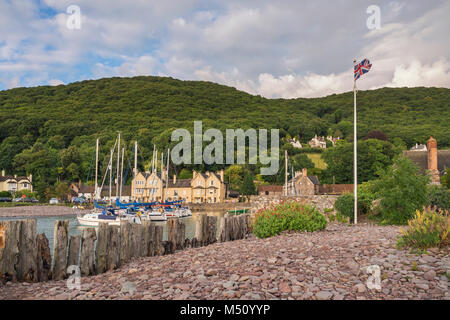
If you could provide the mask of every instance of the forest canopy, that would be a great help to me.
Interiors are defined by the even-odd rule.
[[[108,78],[78,82],[66,85],[11,89],[0,92],[0,167],[8,173],[25,174],[32,173],[38,189],[53,184],[58,180],[72,181],[80,179],[84,182],[89,174],[92,180],[91,164],[96,138],[100,138],[100,168],[103,172],[107,165],[110,149],[114,143],[119,130],[128,156],[125,165],[130,159],[135,139],[139,144],[139,165],[141,169],[148,167],[154,143],[159,150],[166,150],[171,145],[170,138],[171,131],[177,128],[192,130],[194,120],[203,120],[203,132],[209,128],[216,128],[225,133],[225,129],[248,128],[280,129],[280,138],[295,137],[304,144],[315,135],[333,135],[353,142],[353,93],[335,94],[322,98],[268,99],[243,92],[231,87],[203,81],[184,81],[163,77],[141,76],[130,78]],[[416,143],[425,143],[431,135],[437,139],[439,148],[450,148],[450,132],[448,123],[450,118],[450,89],[417,87],[413,88],[386,88],[358,92],[358,140],[363,140],[374,130],[384,133],[391,144],[410,147]],[[215,170],[227,167],[214,165],[183,166],[188,170]],[[178,173],[182,170],[181,166],[175,168]]]

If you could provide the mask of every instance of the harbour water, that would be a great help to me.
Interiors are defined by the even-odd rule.
[[[57,220],[69,220],[69,235],[80,235],[83,229],[88,227],[80,225],[75,215],[62,215],[62,216],[18,217],[0,217],[0,221],[3,220],[12,220],[35,219],[37,226],[37,233],[44,233],[48,239],[52,256],[53,254],[54,223]],[[193,212],[193,216],[181,218],[186,226],[186,238],[192,239],[195,235],[195,218],[198,212]],[[224,214],[224,212],[200,212],[203,214],[213,215],[218,217],[218,227],[219,229],[220,219]],[[167,240],[167,222],[153,222],[163,226],[163,240]]]

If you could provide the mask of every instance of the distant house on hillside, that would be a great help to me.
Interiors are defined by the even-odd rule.
[[[339,136],[337,137],[327,136],[327,140],[331,142],[332,142],[333,146],[335,146],[337,141],[341,139],[340,138]]]
[[[326,141],[324,137],[319,137],[316,135],[307,143],[313,148],[319,148],[326,149]]]
[[[294,138],[292,139],[288,139],[288,142],[295,148],[299,148],[299,149],[303,148],[302,144]]]
[[[26,190],[33,191],[32,181],[32,177],[31,173],[28,177],[13,175],[15,176],[7,175],[5,174],[5,170],[2,170],[0,178],[0,191],[7,191],[13,193],[17,191]]]
[[[417,144],[411,148],[410,151],[428,151],[427,147],[425,146],[427,145],[419,144],[415,143]]]

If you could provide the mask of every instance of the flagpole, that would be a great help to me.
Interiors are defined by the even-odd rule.
[[[356,226],[357,222],[357,119],[356,88],[356,80],[354,77],[354,89],[353,87],[354,95],[354,223]],[[355,67],[356,63],[356,60],[353,61]]]

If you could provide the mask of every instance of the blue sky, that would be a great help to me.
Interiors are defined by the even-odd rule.
[[[382,87],[429,86],[450,87],[450,45],[448,40],[450,1],[441,0],[379,1],[312,1],[284,0],[280,1],[252,0],[203,1],[195,0],[140,1],[84,0],[46,0],[36,1],[14,0],[0,0],[0,90],[24,86],[55,85],[88,79],[117,76],[155,75],[168,76],[185,80],[200,80],[213,81],[267,97],[315,97],[352,90],[352,59],[369,58],[373,64],[372,70],[357,82],[360,89],[372,89]],[[81,11],[81,29],[67,28],[67,20],[71,18],[66,9],[71,5],[77,5]],[[380,29],[368,29],[367,19],[372,15],[366,11],[371,4],[380,7]]]

